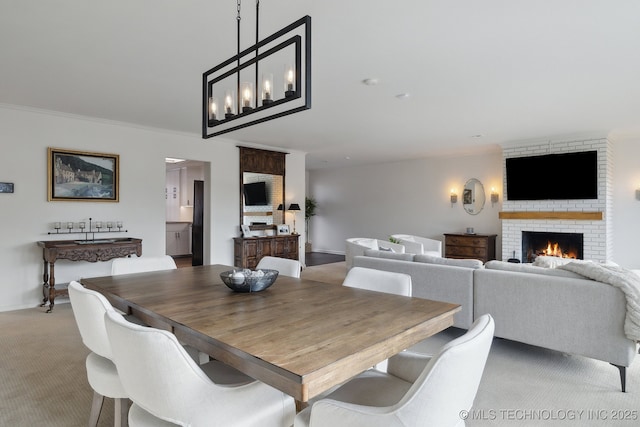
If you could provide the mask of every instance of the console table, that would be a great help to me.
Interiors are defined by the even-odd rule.
[[[478,259],[485,263],[490,260],[495,260],[495,249],[496,235],[492,234],[488,235],[484,234],[444,234],[445,238],[445,257],[449,258],[468,259]]]
[[[90,262],[107,261],[114,258],[125,257],[135,254],[140,257],[142,253],[142,240],[135,238],[121,238],[119,239],[79,240],[40,241],[36,244],[43,249],[44,272],[43,277],[43,303],[39,306],[43,307],[49,302],[48,314],[53,310],[55,297],[68,295],[67,289],[55,289],[55,262],[59,259],[64,259],[72,261],[86,261]]]
[[[299,235],[293,235],[268,236],[260,237],[242,237],[234,238],[234,266],[242,268],[254,269],[262,257],[269,256],[299,260],[299,254],[298,245]]]

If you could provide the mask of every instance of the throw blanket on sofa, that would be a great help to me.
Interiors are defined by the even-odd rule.
[[[640,341],[640,276],[633,272],[618,266],[603,265],[592,262],[571,262],[556,268],[571,271],[590,279],[605,283],[618,288],[626,295],[626,315],[624,327],[625,335],[630,339],[636,341]]]

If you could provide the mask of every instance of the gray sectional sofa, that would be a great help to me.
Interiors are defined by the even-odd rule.
[[[406,273],[412,276],[413,296],[461,304],[461,310],[454,319],[454,326],[467,329],[475,319],[486,313],[490,313],[496,321],[495,336],[567,353],[589,357],[611,363],[619,369],[623,392],[626,388],[626,367],[630,366],[637,352],[637,343],[625,336],[624,329],[626,302],[624,294],[617,288],[604,283],[586,279],[569,271],[496,261],[489,261],[484,265],[478,260],[457,260],[417,255],[408,260],[407,254],[395,254],[383,251],[367,250],[364,255],[354,257],[353,266]]]

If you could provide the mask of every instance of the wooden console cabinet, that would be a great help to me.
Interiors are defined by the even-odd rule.
[[[294,235],[269,236],[259,237],[240,237],[234,238],[234,266],[241,268],[255,269],[261,258],[265,256],[271,256],[299,260],[298,243],[299,239],[299,235]]]
[[[44,270],[43,275],[43,300],[42,307],[49,303],[48,314],[53,310],[55,297],[68,295],[67,287],[55,289],[55,262],[59,259],[65,259],[71,261],[86,261],[90,262],[105,261],[120,257],[125,257],[136,254],[139,258],[142,254],[142,240],[135,238],[118,238],[120,239],[40,241],[36,244],[43,249]]]
[[[489,235],[477,234],[459,234],[444,234],[445,238],[445,258],[472,259],[479,259],[484,263],[490,260],[495,260],[495,244],[497,235],[493,234]]]

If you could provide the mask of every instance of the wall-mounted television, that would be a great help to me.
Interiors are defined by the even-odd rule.
[[[244,196],[245,206],[263,206],[268,205],[268,201],[269,202],[267,193],[266,184],[263,180],[259,182],[251,183],[247,183],[243,185],[243,190]]]
[[[578,152],[551,154],[536,156],[506,158],[506,200],[559,200],[598,199],[598,190],[597,151]]]

